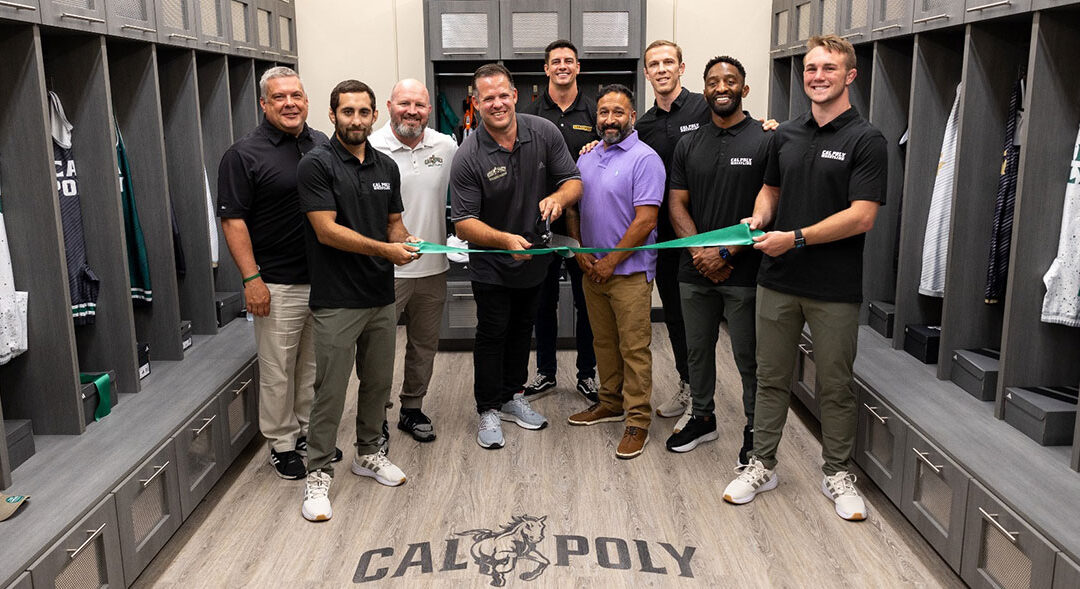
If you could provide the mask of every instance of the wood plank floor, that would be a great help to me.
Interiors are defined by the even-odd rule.
[[[304,481],[283,481],[273,473],[262,442],[252,444],[140,577],[136,587],[340,587],[352,585],[427,587],[491,586],[497,581],[469,557],[475,539],[458,533],[480,529],[500,530],[515,516],[543,517],[542,539],[535,546],[536,560],[506,560],[508,587],[962,587],[960,580],[868,479],[858,482],[871,507],[867,521],[856,523],[841,521],[820,491],[820,445],[813,430],[793,411],[779,453],[780,487],[739,508],[723,503],[720,493],[732,476],[743,425],[738,380],[725,334],[718,344],[717,416],[721,439],[683,455],[666,452],[663,444],[675,419],[653,419],[650,442],[642,456],[626,462],[613,456],[624,425],[568,426],[564,418],[586,405],[574,390],[573,352],[560,352],[559,392],[536,402],[534,407],[547,416],[552,426],[535,433],[504,422],[506,448],[494,452],[476,445],[470,352],[440,352],[425,410],[434,420],[438,440],[421,445],[395,428],[397,408],[391,410],[391,457],[409,476],[406,485],[392,489],[348,472],[355,400],[349,399],[338,445],[347,451],[331,491],[335,515],[329,523],[309,524],[299,515]],[[667,399],[678,385],[664,328],[654,323],[654,399]],[[520,579],[546,559],[550,564],[531,582]],[[398,391],[404,331],[399,327],[398,342]]]

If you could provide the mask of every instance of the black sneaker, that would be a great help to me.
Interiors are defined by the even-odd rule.
[[[379,443],[380,450],[385,456],[389,456],[389,443],[390,439],[388,423],[385,419],[382,425],[380,438],[378,443]]]
[[[591,404],[599,403],[597,380],[593,377],[590,377],[577,380],[577,391]]]
[[[738,466],[743,466],[748,464],[748,455],[753,449],[753,436],[754,430],[752,425],[749,424],[744,426],[743,437],[743,444],[739,452],[739,462]]]
[[[416,440],[420,442],[428,442],[433,441],[436,437],[433,427],[429,418],[419,409],[402,409],[399,416],[398,429],[407,432]]]
[[[279,477],[290,480],[298,480],[306,477],[306,468],[303,460],[297,452],[291,451],[277,452],[271,448],[269,462],[275,469]]]
[[[296,442],[295,451],[300,456],[306,458],[308,449],[306,436],[300,436]],[[333,463],[340,462],[343,458],[343,451],[335,446],[335,454],[331,461]]]
[[[686,425],[679,432],[671,434],[666,443],[667,449],[674,452],[688,452],[696,448],[698,444],[718,439],[715,417],[711,415],[706,417],[692,416]]]
[[[556,385],[556,378],[552,375],[546,375],[538,373],[532,380],[527,383],[524,389],[524,396],[526,400],[530,402],[547,395]]]

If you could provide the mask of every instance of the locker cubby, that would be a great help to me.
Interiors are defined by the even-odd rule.
[[[792,80],[791,76],[792,64],[791,58],[781,58],[773,61],[773,66],[770,71],[769,92],[769,117],[781,121],[788,120],[792,88]]]
[[[790,90],[788,114],[788,119],[792,119],[801,115],[810,109],[810,101],[804,90],[803,83],[803,54],[791,56],[790,80],[789,84]]]
[[[258,79],[255,74],[253,59],[230,57],[228,66],[230,99],[231,103],[233,136],[237,141],[258,125],[261,121],[262,115],[257,98],[259,93],[258,86]],[[256,96],[256,100],[252,100],[252,95]]]

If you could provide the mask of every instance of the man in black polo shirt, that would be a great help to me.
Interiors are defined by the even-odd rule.
[[[298,479],[305,477],[305,467],[300,452],[304,451],[315,376],[315,365],[311,314],[308,306],[309,276],[304,251],[304,218],[298,205],[296,169],[303,154],[328,141],[324,134],[307,126],[308,100],[297,72],[285,67],[267,69],[260,81],[260,103],[265,115],[263,122],[227,150],[220,161],[218,177],[218,212],[228,247],[244,279],[246,306],[253,316],[259,363],[259,424],[270,448],[270,461],[281,478]]]
[[[354,364],[359,384],[357,396],[356,453],[351,469],[354,474],[375,478],[381,485],[396,486],[405,482],[405,474],[387,458],[380,441],[393,375],[396,323],[393,265],[404,265],[419,257],[416,247],[405,243],[417,241],[406,229],[401,219],[402,205],[399,168],[391,158],[370,147],[367,138],[377,117],[374,92],[365,84],[355,80],[339,82],[330,95],[330,117],[335,127],[335,138],[304,156],[298,171],[301,208],[307,215],[309,224],[306,236],[311,275],[310,305],[313,311],[317,370],[308,444],[310,457],[302,515],[311,522],[331,519],[332,512],[328,495],[333,473],[331,463],[348,384]]]
[[[575,328],[577,381],[577,391],[592,403],[597,401],[596,363],[592,333],[581,283],[582,272],[574,260],[552,255],[552,263],[541,287],[535,326],[537,375],[525,386],[525,397],[531,400],[541,397],[555,387],[557,370],[556,347],[558,328],[557,312],[561,269],[565,266],[569,277],[577,316]],[[580,92],[577,83],[580,67],[575,46],[569,41],[561,39],[552,42],[545,49],[545,72],[549,79],[548,85],[538,98],[522,108],[521,112],[542,117],[552,122],[559,128],[571,157],[575,160],[582,147],[596,139],[594,128],[596,108],[595,101]],[[578,224],[563,221],[577,216],[576,206],[567,209],[565,216],[551,225],[552,233],[569,235],[580,242]]]
[[[768,133],[742,109],[742,100],[749,92],[742,63],[730,56],[710,59],[704,70],[705,98],[711,110],[711,122],[681,139],[672,159],[669,196],[671,221],[677,236],[684,237],[737,224],[753,212],[755,199],[762,185],[772,133]],[[742,381],[742,404],[747,419],[738,464],[746,464],[748,451],[752,450],[754,405],[756,388],[755,287],[761,253],[751,247],[732,246],[709,248],[689,248],[682,251],[682,261],[678,277],[686,331],[693,404],[691,419],[667,440],[667,449],[687,453],[700,443],[717,439],[714,397],[716,378],[716,343],[722,318],[727,322],[733,356]]]
[[[813,338],[822,434],[823,479],[820,490],[834,502],[835,513],[847,520],[864,520],[868,512],[848,470],[855,439],[857,413],[852,368],[856,354],[859,310],[861,300],[864,234],[872,228],[880,205],[886,200],[886,139],[850,106],[848,87],[856,77],[854,47],[847,41],[830,35],[810,38],[804,58],[803,88],[811,101],[811,112],[782,124],[773,139],[763,185],[749,221],[751,228],[772,228],[753,246],[765,254],[759,274],[757,335],[758,385],[754,425],[754,447],[747,467],[725,488],[724,500],[738,504],[750,502],[756,493],[776,488],[776,452],[787,415],[797,346],[804,322],[808,324]]]
[[[479,67],[474,74],[475,98],[483,125],[460,145],[451,169],[451,216],[458,236],[474,246],[523,252],[519,254],[473,254],[470,258],[470,274],[477,316],[474,350],[474,391],[479,419],[477,441],[483,448],[501,448],[504,444],[500,420],[513,421],[525,429],[542,429],[548,421],[532,409],[522,392],[528,373],[528,359],[532,326],[539,289],[551,263],[550,255],[530,256],[526,251],[530,246],[542,244],[547,222],[555,220],[582,197],[581,177],[556,126],[543,118],[514,112],[517,95],[508,69],[495,63]]]

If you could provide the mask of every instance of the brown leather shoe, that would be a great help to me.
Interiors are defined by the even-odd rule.
[[[577,413],[567,418],[570,425],[592,425],[607,422],[618,422],[626,420],[623,412],[615,412],[605,408],[598,402],[589,407],[587,410]]]
[[[638,427],[630,426],[625,429],[624,435],[616,451],[616,456],[621,459],[631,459],[641,454],[648,441],[648,431]]]

